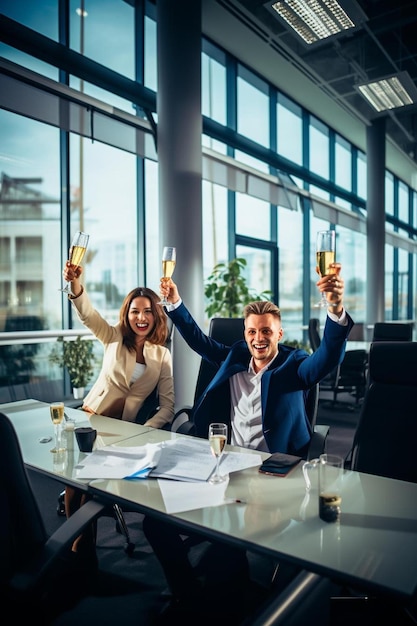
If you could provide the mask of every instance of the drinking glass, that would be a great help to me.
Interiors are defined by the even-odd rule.
[[[69,250],[69,260],[71,264],[74,268],[78,267],[81,263],[85,254],[87,247],[89,239],[89,235],[79,230],[74,236]],[[67,294],[73,295],[71,288],[71,283],[67,281],[67,283],[60,291]]]
[[[220,460],[224,450],[227,440],[227,425],[223,423],[211,423],[209,426],[209,440],[211,451],[216,460],[216,466],[214,474],[210,477],[209,482],[215,484],[223,482],[227,477],[219,475],[219,468]]]
[[[170,279],[172,276],[175,268],[176,262],[176,247],[164,247],[162,255],[162,264],[163,276],[162,281]],[[164,296],[158,304],[165,305],[169,305],[169,303]]]
[[[64,418],[64,402],[56,402],[51,404],[50,405],[50,411],[51,419],[54,425],[54,433],[55,439],[54,446],[51,450],[52,453],[56,453],[64,450],[61,440],[61,425]]]
[[[336,273],[336,270],[329,266],[335,262],[335,230],[328,230],[326,231],[320,231],[317,233],[316,250],[317,269],[321,277],[327,275]],[[318,307],[324,307],[335,306],[327,300],[325,292],[322,292],[320,301],[313,306]]]

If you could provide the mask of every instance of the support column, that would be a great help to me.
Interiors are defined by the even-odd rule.
[[[366,313],[366,324],[372,324],[379,321],[384,321],[385,309],[385,177],[385,118],[380,118],[372,123],[367,130],[367,257],[366,296],[367,300]],[[371,339],[372,333],[369,333],[367,339]]]
[[[177,263],[173,277],[184,301],[196,320],[201,326],[204,322],[204,290],[202,260],[202,148],[201,81],[201,0],[157,0],[157,38],[158,78],[157,98],[158,130],[157,140],[159,167],[159,204],[161,231],[160,235],[161,251],[164,244],[177,247]],[[176,403],[177,407],[193,403],[193,395],[200,358],[188,348],[178,333],[174,333],[174,347],[173,351]]]

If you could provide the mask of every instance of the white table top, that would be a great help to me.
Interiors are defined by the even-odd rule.
[[[79,481],[74,479],[73,472],[74,466],[85,458],[85,454],[79,451],[75,438],[73,430],[62,430],[62,441],[66,448],[66,455],[50,453],[53,446],[54,428],[50,415],[49,404],[35,400],[29,399],[21,401],[1,404],[0,410],[10,418],[18,435],[25,463],[37,470],[48,474],[69,484],[85,487],[87,481]],[[75,420],[75,427],[82,426],[91,426],[97,430],[97,437],[94,448],[101,448],[118,442],[148,431],[149,427],[97,415],[91,415],[82,410],[65,407],[65,412],[71,419]],[[41,442],[51,437],[50,441]]]
[[[342,514],[340,524],[328,524],[318,518],[318,496],[316,490],[307,495],[300,466],[285,478],[259,474],[257,466],[230,474],[223,505],[209,505],[167,514],[164,497],[166,485],[175,481],[153,479],[127,480],[93,480],[83,486],[98,497],[165,518],[169,521],[182,523],[190,529],[198,529],[210,537],[243,545],[250,549],[295,563],[306,569],[370,591],[387,592],[407,598],[417,592],[417,484],[409,483],[350,471],[345,473],[342,495]],[[38,444],[39,433],[52,433],[52,425],[48,413],[48,405],[34,401],[0,405],[0,410],[9,415],[16,427],[26,463],[68,484],[76,483],[70,465],[58,475],[53,467],[49,444]],[[102,444],[115,443],[125,446],[135,446],[164,441],[181,435],[97,416],[93,416],[100,432]],[[185,491],[196,489],[196,483],[180,484]],[[73,458],[76,464],[79,453],[77,448]],[[203,488],[211,487],[206,483],[202,483]]]

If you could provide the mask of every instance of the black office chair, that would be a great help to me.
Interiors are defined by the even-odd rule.
[[[354,470],[413,482],[417,482],[416,442],[417,438],[417,342],[402,342],[377,342],[371,344],[369,359],[369,386],[366,391],[356,431],[354,437],[352,451],[347,460]]]
[[[367,369],[368,355],[366,350],[362,349],[355,350],[346,350],[343,362],[333,369],[320,383],[320,391],[331,392],[332,396],[331,400],[321,400],[322,406],[334,409],[339,408],[348,409],[353,411],[359,409],[361,401],[364,395],[367,383]],[[320,327],[318,318],[311,318],[309,324],[309,340],[313,351],[317,350],[321,342]],[[355,402],[353,403],[338,400],[338,394],[348,393],[354,396]]]
[[[308,458],[315,458],[325,451],[326,442],[329,430],[329,427],[325,425],[317,425],[316,421],[318,409],[319,389],[319,384],[305,392],[305,403],[307,415],[313,434],[308,453]],[[226,345],[230,345],[244,338],[244,322],[243,318],[218,318],[211,318],[209,329],[209,336]],[[172,424],[172,430],[179,433],[192,435],[196,432],[192,420],[192,406],[186,406],[177,410],[174,416]],[[194,403],[200,397],[216,373],[216,367],[202,358],[199,369],[194,395]]]
[[[3,608],[8,610],[16,622],[36,615],[38,623],[47,624],[51,618],[73,605],[76,590],[71,583],[74,575],[73,566],[69,558],[72,543],[84,528],[92,523],[106,508],[94,500],[90,501],[65,522],[60,527],[52,536],[48,536],[23,460],[19,443],[13,424],[5,414],[0,413],[0,584],[3,599],[8,598]],[[66,588],[71,589],[69,593],[62,592]]]
[[[320,345],[321,341],[320,330],[320,320],[317,318],[310,318],[308,326],[308,333],[310,345],[313,352],[317,350]]]
[[[412,323],[403,322],[376,322],[374,326],[372,342],[383,341],[412,341],[413,325]]]

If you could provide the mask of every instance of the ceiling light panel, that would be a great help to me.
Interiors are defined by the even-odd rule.
[[[268,5],[275,13],[300,36],[304,43],[310,45],[355,28],[365,21],[366,17],[353,0],[344,0],[342,6],[342,0],[282,0]]]
[[[358,85],[355,87],[368,101],[377,112],[403,107],[417,102],[417,90],[410,77],[406,71],[401,73]]]

